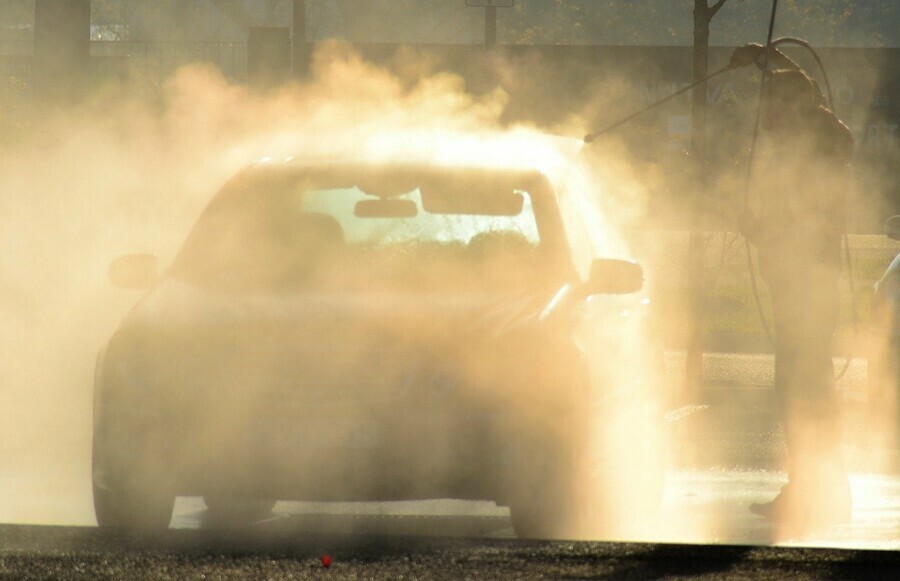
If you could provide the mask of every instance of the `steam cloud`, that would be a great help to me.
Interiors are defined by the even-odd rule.
[[[484,163],[501,168],[536,167],[567,183],[585,211],[597,217],[596,235],[613,256],[628,256],[627,246],[609,216],[617,204],[616,218],[638,216],[642,189],[619,174],[623,168],[614,164],[589,165],[574,140],[563,140],[525,125],[507,126],[502,120],[509,99],[501,89],[473,98],[458,77],[443,73],[419,75],[408,56],[396,74],[366,62],[344,44],[326,44],[315,57],[311,81],[263,94],[229,83],[215,69],[197,65],[178,70],[155,101],[98,93],[91,101],[69,110],[49,112],[36,122],[28,139],[2,151],[0,241],[6,250],[0,258],[0,347],[5,356],[0,371],[6,420],[0,432],[2,472],[25,475],[12,485],[17,502],[4,506],[4,521],[92,523],[89,483],[92,375],[95,355],[139,295],[110,287],[105,274],[112,257],[131,252],[155,252],[167,265],[211,194],[239,169],[262,158],[328,159],[338,156],[375,160],[437,161],[450,164]],[[612,180],[617,195],[595,196]],[[570,134],[584,134],[583,126]]]
[[[105,275],[111,258],[128,252],[155,252],[166,266],[212,193],[240,169],[263,158],[328,160],[340,156],[377,161],[398,160],[485,164],[502,168],[538,168],[566,187],[597,226],[591,233],[612,258],[633,256],[630,230],[644,218],[647,192],[665,185],[657,164],[637,165],[623,142],[614,137],[589,150],[531,125],[509,123],[509,97],[501,88],[473,97],[458,76],[430,71],[430,64],[401,53],[390,70],[369,64],[345,44],[327,42],[314,57],[311,80],[262,94],[228,82],[217,70],[199,65],[183,68],[167,81],[157,101],[101,94],[72,110],[51,112],[38,121],[28,140],[0,152],[0,315],[0,382],[5,419],[0,428],[0,473],[25,475],[10,485],[17,503],[4,506],[1,519],[12,522],[93,523],[90,495],[90,448],[92,375],[95,355],[139,295],[111,288]],[[614,342],[622,346],[616,356],[589,362],[597,375],[614,382],[630,376],[650,350],[647,337],[637,331],[622,335],[596,324],[582,331],[581,341],[601,348]],[[549,132],[580,137],[590,130],[585,119],[633,112],[633,106],[622,95],[638,92],[635,86],[619,76],[574,114],[552,122]],[[633,423],[613,417],[602,435],[634,443],[634,461],[661,461],[643,455],[642,446],[660,426]],[[649,416],[659,410],[667,399],[658,376],[640,405]],[[637,484],[621,473],[604,481],[610,498]],[[665,271],[658,262],[645,263],[651,290]],[[529,85],[529,79],[507,78],[512,86]]]

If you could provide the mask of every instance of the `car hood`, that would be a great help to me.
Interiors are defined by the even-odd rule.
[[[198,387],[205,393],[260,393],[269,401],[291,402],[307,407],[310,401],[326,400],[334,404],[397,401],[419,386],[442,393],[454,390],[447,386],[476,386],[509,382],[506,369],[529,367],[540,344],[555,343],[544,333],[532,333],[551,294],[529,291],[484,295],[313,293],[274,295],[216,295],[177,281],[166,281],[142,300],[121,327],[108,349],[107,363],[128,377],[150,378],[149,383]]]
[[[125,326],[176,333],[196,331],[212,327],[230,326],[315,327],[317,323],[365,326],[371,332],[373,324],[385,332],[398,333],[407,332],[412,335],[443,335],[450,331],[496,334],[535,320],[553,296],[553,292],[534,290],[521,290],[488,294],[388,292],[324,292],[237,294],[212,293],[183,282],[167,280],[146,296],[129,316]]]

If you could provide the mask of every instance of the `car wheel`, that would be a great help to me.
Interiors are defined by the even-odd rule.
[[[168,484],[166,472],[161,462],[153,463],[142,461],[141,454],[135,454],[124,466],[117,463],[107,451],[107,444],[95,429],[92,450],[92,485],[95,516],[99,526],[149,530],[167,529],[172,517],[176,496]]]
[[[254,498],[226,495],[204,495],[203,500],[207,507],[209,524],[217,525],[238,526],[247,525],[270,516],[277,500],[266,498]]]
[[[93,496],[96,520],[100,527],[114,527],[147,530],[160,530],[168,528],[172,515],[176,496],[162,493],[150,494],[126,488],[121,488],[112,490],[103,488],[94,483],[93,488]]]
[[[661,444],[655,432],[650,431],[638,449],[630,446],[622,450],[601,449],[602,456],[597,459],[597,451],[583,444],[588,438],[573,435],[556,447],[532,442],[531,461],[522,464],[510,505],[512,526],[520,538],[553,539],[639,539],[655,523],[662,500],[664,480],[664,467],[661,455]]]
[[[579,518],[574,496],[562,482],[544,482],[535,486],[531,492],[532,496],[527,499],[523,493],[510,504],[510,514],[513,530],[520,539],[575,539],[580,537]]]
[[[596,538],[602,538],[624,540],[637,540],[646,537],[649,528],[656,524],[662,504],[665,476],[663,463],[658,447],[647,445],[612,458],[596,467],[598,474],[593,484],[600,493],[600,498],[596,503],[601,506],[602,516],[597,520],[598,526],[591,532]]]
[[[514,531],[520,538],[573,540],[578,539],[640,539],[655,521],[662,501],[663,485],[662,469],[654,467],[643,467],[640,472],[627,473],[620,467],[609,466],[609,474],[587,474],[579,470],[560,468],[557,475],[531,481],[530,493],[520,493],[510,506],[511,519]],[[621,481],[610,486],[609,479],[617,478]]]
[[[510,499],[510,516],[514,531],[520,538],[537,539],[574,539],[582,536],[583,522],[592,518],[595,514],[593,506],[583,504],[578,485],[583,482],[585,464],[578,450],[569,445],[553,446],[544,441],[540,442],[524,437],[519,441],[530,449],[522,452],[516,470],[514,490]]]

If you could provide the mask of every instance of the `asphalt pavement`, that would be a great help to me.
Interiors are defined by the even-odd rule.
[[[268,579],[313,578],[388,579],[562,579],[757,578],[778,579],[883,578],[898,570],[900,558],[898,552],[770,547],[655,544],[520,541],[471,537],[458,538],[361,534],[347,535],[294,534],[236,531],[171,530],[157,536],[126,534],[92,528],[5,526],[0,531],[4,549],[0,556],[0,575],[7,578],[120,579]],[[327,555],[332,564],[326,569],[322,559]]]

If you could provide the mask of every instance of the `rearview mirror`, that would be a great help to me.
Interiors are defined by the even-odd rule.
[[[595,259],[591,266],[590,278],[584,287],[584,296],[599,294],[627,294],[639,291],[643,286],[644,276],[642,267],[637,262],[614,259]]]
[[[117,287],[131,289],[149,289],[158,281],[158,258],[152,254],[131,254],[118,257],[113,260],[110,266],[108,275],[112,284]]]
[[[523,212],[525,199],[523,194],[518,192],[503,192],[481,191],[477,189],[452,191],[440,191],[427,189],[422,191],[422,199],[423,207],[427,212],[437,214],[480,215],[493,216],[517,216]]]
[[[356,217],[367,218],[404,218],[415,217],[418,213],[418,206],[413,200],[407,200],[386,198],[382,199],[360,200],[355,206],[354,213]]]
[[[890,238],[896,240],[900,240],[900,215],[896,215],[890,217],[885,224],[884,230],[886,235]]]

